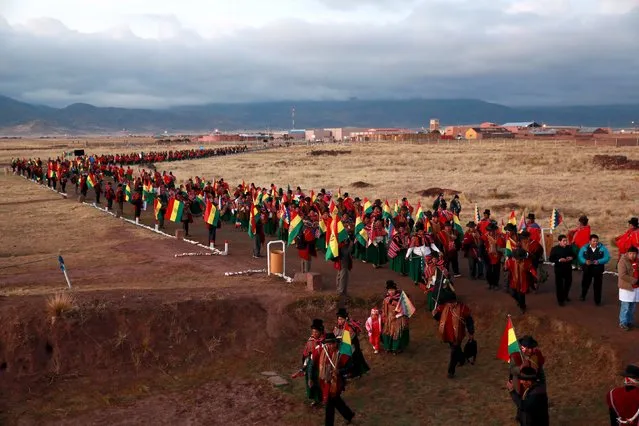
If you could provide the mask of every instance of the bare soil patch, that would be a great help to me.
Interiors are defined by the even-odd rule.
[[[610,170],[639,170],[639,160],[630,160],[627,156],[621,155],[595,155],[592,159],[593,164],[602,168]]]
[[[444,193],[445,196],[450,196],[457,195],[461,194],[461,191],[451,189],[435,187],[430,188],[419,191],[417,191],[416,194],[423,197],[437,197],[440,193]]]
[[[350,185],[354,188],[368,188],[373,186],[372,184],[365,182],[361,181],[357,181],[355,182],[354,182]]]
[[[311,156],[333,156],[344,155],[348,155],[352,153],[352,151],[348,150],[313,150],[308,154]]]

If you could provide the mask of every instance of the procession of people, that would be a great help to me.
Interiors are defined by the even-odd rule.
[[[307,396],[313,406],[325,406],[326,425],[333,424],[336,410],[349,422],[356,416],[341,397],[347,383],[366,374],[371,368],[363,354],[362,345],[369,345],[375,354],[386,353],[398,356],[410,347],[410,301],[394,280],[387,280],[383,300],[379,306],[372,306],[364,327],[347,313],[349,277],[355,260],[376,269],[387,267],[401,277],[406,277],[423,294],[427,313],[437,321],[440,338],[451,347],[447,376],[454,379],[458,366],[474,362],[476,356],[475,323],[468,305],[460,301],[455,290],[455,280],[461,277],[460,255],[467,259],[469,279],[485,280],[489,291],[507,290],[522,315],[526,313],[530,302],[526,297],[539,288],[545,253],[542,230],[531,212],[517,224],[513,211],[507,224],[499,224],[487,208],[480,218],[477,206],[464,231],[460,217],[463,206],[457,195],[447,203],[442,193],[433,204],[433,210],[423,210],[420,202],[412,206],[406,198],[392,202],[353,197],[347,193],[310,190],[307,194],[301,188],[261,187],[244,181],[233,187],[222,178],[208,179],[196,176],[180,184],[171,172],[158,172],[155,167],[133,170],[130,166],[246,152],[247,146],[228,148],[50,159],[45,162],[38,160],[13,160],[13,172],[65,193],[68,182],[75,186],[75,193],[85,198],[92,189],[97,204],[105,197],[107,209],[123,215],[125,201],[133,204],[136,222],[144,210],[151,208],[158,228],[163,229],[166,220],[180,224],[188,236],[195,218],[201,217],[208,233],[208,244],[215,247],[217,230],[224,223],[253,238],[253,258],[261,258],[267,236],[280,238],[297,248],[302,273],[312,272],[315,258],[322,255],[336,270],[335,287],[341,301],[333,331],[326,333],[323,319],[313,319],[310,336],[304,346],[300,371],[293,376],[304,376]],[[585,301],[592,285],[595,305],[602,305],[602,277],[610,256],[608,249],[591,230],[588,218],[582,215],[576,228],[558,238],[558,245],[551,250],[547,259],[554,265],[557,301],[560,306],[569,304],[573,270],[582,269],[580,300]],[[523,425],[548,425],[548,407],[543,358],[533,337],[527,336],[519,341],[521,359],[513,363],[507,387],[517,410],[517,420]],[[632,217],[627,232],[615,239],[620,255],[618,260],[620,305],[619,326],[625,330],[632,330],[636,304],[639,300],[639,268],[637,258],[639,243],[639,219]],[[561,216],[553,211],[551,229],[561,223]],[[612,407],[619,419],[627,415]],[[630,387],[638,385],[631,374]]]

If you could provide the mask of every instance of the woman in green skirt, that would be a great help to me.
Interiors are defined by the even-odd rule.
[[[366,250],[366,262],[372,264],[376,269],[388,262],[387,251],[385,243],[385,239],[387,234],[382,219],[378,217],[374,219],[372,230],[372,236],[369,232],[369,244]]]
[[[409,263],[409,269],[408,274],[414,284],[424,283],[424,257],[430,256],[432,252],[440,252],[429,235],[424,232],[424,225],[422,222],[418,222],[415,227],[416,233],[412,239],[406,254],[406,258]]]
[[[383,303],[383,316],[384,320],[381,338],[383,347],[385,351],[395,354],[401,353],[409,345],[409,336],[408,317],[403,315],[398,318],[395,311],[400,298],[401,293],[398,289],[394,281],[388,280],[386,284],[387,293]]]
[[[409,269],[409,262],[406,258],[406,254],[410,243],[410,239],[408,234],[404,225],[401,225],[397,228],[397,232],[392,237],[388,250],[389,265],[390,269],[404,276],[408,275]]]

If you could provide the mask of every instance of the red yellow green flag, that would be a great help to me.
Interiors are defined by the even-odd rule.
[[[392,219],[393,216],[392,213],[390,206],[387,200],[386,200],[383,206],[383,212],[382,217],[385,219]]]
[[[352,345],[352,339],[350,327],[346,325],[343,331],[340,345],[339,350],[340,355],[352,356],[353,352]]]
[[[291,245],[301,230],[303,225],[303,221],[301,216],[295,211],[291,213],[291,218],[289,228],[288,241],[288,245]]]
[[[94,188],[97,183],[97,180],[94,174],[92,173],[90,173],[87,177],[86,181],[89,188]]]
[[[420,220],[424,215],[421,205],[421,201],[417,203],[417,208],[415,214],[415,219],[414,219],[416,222]]]
[[[514,210],[511,210],[510,217],[509,215],[508,223],[513,225],[517,226],[517,223],[516,214]]]
[[[361,217],[357,217],[356,220],[354,232],[357,240],[361,245],[366,246],[368,241],[368,233],[366,229],[366,227]]]
[[[159,199],[155,199],[154,202],[154,215],[156,220],[158,220],[160,216],[160,211],[162,207],[162,204],[160,200]]]
[[[510,363],[510,356],[515,353],[520,352],[520,348],[510,316],[508,316],[506,327],[502,336],[499,348],[498,347],[497,358],[509,363]]]
[[[373,207],[371,202],[366,198],[365,197],[362,205],[364,214],[371,214],[373,211]]]
[[[182,218],[184,203],[174,198],[171,198],[168,203],[167,209],[165,215],[165,219],[169,220],[173,222],[181,222]]]
[[[462,226],[459,218],[457,214],[453,214],[453,220],[454,228],[457,232],[457,239],[459,243],[461,243],[463,239],[464,234],[464,230]]]
[[[254,238],[257,232],[256,227],[257,229],[257,222],[259,219],[259,212],[256,205],[252,204],[250,211],[248,233],[251,238]]]
[[[338,225],[339,219],[335,211],[334,215],[333,213],[331,224],[327,232],[327,245],[325,259],[329,261],[333,260],[338,257],[339,250],[338,233]]]
[[[131,186],[128,184],[126,184],[125,187],[125,200],[128,202],[130,202],[132,198],[132,193]]]
[[[215,205],[211,202],[207,200],[206,203],[206,207],[203,218],[206,223],[213,226],[217,226],[219,219],[219,211]]]

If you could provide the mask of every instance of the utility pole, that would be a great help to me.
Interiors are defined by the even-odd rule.
[[[291,114],[292,122],[292,130],[296,129],[295,128],[295,107],[293,107],[292,110]]]

